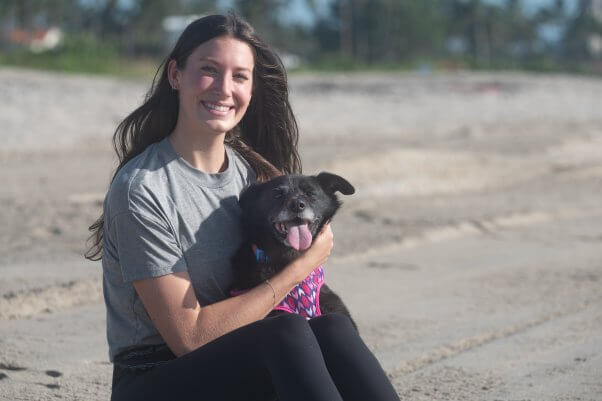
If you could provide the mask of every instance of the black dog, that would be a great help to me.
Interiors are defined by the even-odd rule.
[[[264,183],[256,183],[244,190],[240,197],[239,202],[242,211],[244,242],[232,261],[235,276],[232,293],[253,287],[270,278],[303,253],[311,244],[313,239],[327,222],[331,220],[341,204],[334,192],[338,191],[346,195],[354,194],[355,190],[351,184],[340,176],[328,173],[321,173],[316,176],[291,175],[281,176]],[[305,317],[315,317],[318,308],[322,314],[336,312],[343,313],[351,318],[349,311],[338,296],[323,283],[323,272],[320,266],[292,291],[271,315],[289,312],[298,313]]]

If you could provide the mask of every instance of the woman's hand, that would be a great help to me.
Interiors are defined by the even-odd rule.
[[[304,279],[317,267],[324,264],[327,260],[330,254],[334,244],[334,237],[329,223],[326,223],[316,237],[307,251],[295,261],[296,268],[301,276],[299,280],[300,282]]]

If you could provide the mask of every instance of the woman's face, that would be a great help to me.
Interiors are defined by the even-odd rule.
[[[184,119],[186,125],[210,130],[218,134],[224,133],[235,127],[245,114],[251,98],[253,83],[254,56],[251,48],[247,43],[231,37],[224,36],[212,39],[198,46],[189,56],[182,70],[175,68],[175,61],[170,76],[170,82],[179,90],[180,117]]]

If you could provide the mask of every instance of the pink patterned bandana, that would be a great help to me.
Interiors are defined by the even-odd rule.
[[[298,314],[308,319],[321,315],[319,300],[320,291],[324,281],[324,274],[323,267],[319,266],[314,270],[301,282],[295,287],[288,294],[274,309]]]

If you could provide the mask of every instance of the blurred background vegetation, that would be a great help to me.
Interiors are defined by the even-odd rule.
[[[233,9],[247,19],[269,43],[276,47],[290,70],[390,70],[407,69],[427,71],[442,69],[516,69],[536,71],[565,71],[602,75],[602,0],[288,0],[0,0],[0,64],[59,70],[147,77],[152,75],[187,22],[199,16]]]

